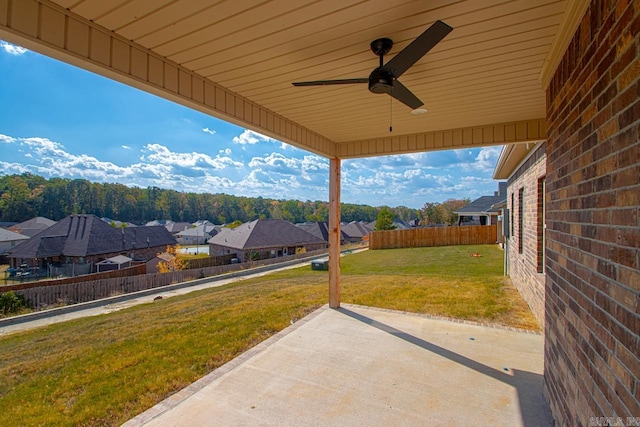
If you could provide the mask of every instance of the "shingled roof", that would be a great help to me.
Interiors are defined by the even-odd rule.
[[[24,240],[29,239],[29,237],[22,234],[11,231],[6,229],[0,228],[0,242],[9,241],[13,241]]]
[[[244,224],[234,229],[226,230],[209,239],[208,243],[231,248],[244,250],[251,249],[296,246],[317,243],[323,243],[325,241],[297,227],[293,224],[287,221],[279,219],[259,219]]]
[[[329,231],[328,222],[307,222],[303,223],[296,224],[297,227],[325,241],[328,241]],[[346,235],[342,229],[341,232],[341,239],[344,240],[350,237]]]
[[[492,212],[498,212],[494,210],[493,211],[492,206],[506,200],[506,195],[498,195],[496,196],[483,196],[475,200],[471,203],[467,205],[455,212],[456,214],[467,216],[476,214],[486,214]]]
[[[341,225],[341,229],[343,233],[352,238],[362,238],[367,235],[373,230],[374,226],[363,222],[352,221],[351,223]],[[375,225],[375,221],[373,224]]]
[[[9,228],[10,230],[24,235],[30,237],[32,237],[42,231],[57,223],[54,221],[45,217],[36,217],[26,221],[16,224]]]
[[[12,258],[42,258],[58,256],[67,256],[80,257],[132,250],[150,247],[172,245],[177,243],[164,226],[124,228],[113,228],[94,215],[71,215],[61,220],[52,226],[34,236],[30,239],[18,245],[10,251]]]
[[[498,191],[492,196],[482,196],[455,212],[457,215],[464,216],[485,215],[491,213],[496,213],[500,210],[493,208],[493,206],[505,201],[507,196],[507,182],[498,182]]]

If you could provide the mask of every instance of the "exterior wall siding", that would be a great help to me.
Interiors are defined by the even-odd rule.
[[[539,190],[538,181],[546,175],[546,161],[545,148],[546,144],[542,144],[520,167],[509,180],[507,192],[508,207],[513,214],[514,233],[510,236],[506,250],[509,264],[509,275],[514,285],[527,303],[537,320],[544,326],[545,274],[538,272],[539,245],[542,245],[542,240],[538,228],[541,212],[539,211],[538,200]],[[523,188],[524,197],[523,210],[524,227],[520,231],[521,223],[519,216],[520,192]],[[521,244],[523,249],[521,254],[519,249]],[[522,234],[522,241],[518,240]]]
[[[640,1],[593,0],[590,4],[547,90],[548,143],[547,148],[547,210],[545,356],[545,392],[557,425],[592,425],[605,417],[618,426],[640,418],[640,264],[640,145],[638,137],[640,125]]]

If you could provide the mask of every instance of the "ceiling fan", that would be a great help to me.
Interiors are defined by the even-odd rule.
[[[386,93],[413,109],[416,109],[423,105],[422,101],[417,97],[397,79],[427,53],[449,33],[454,29],[442,21],[438,20],[384,65],[383,58],[391,49],[394,42],[388,38],[382,38],[372,41],[370,45],[371,49],[380,59],[379,66],[372,71],[368,78],[360,78],[298,82],[292,82],[293,86],[315,86],[349,84],[368,83],[370,92],[379,94]]]

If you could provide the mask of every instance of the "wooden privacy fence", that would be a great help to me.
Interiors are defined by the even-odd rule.
[[[128,276],[140,275],[146,273],[146,265],[143,264],[138,265],[121,269],[72,277],[63,278],[17,284],[0,286],[0,292],[4,292],[28,289],[29,288],[51,286],[82,282],[94,281],[104,279],[109,279]]]
[[[382,249],[423,247],[461,245],[490,244],[496,243],[497,239],[497,225],[491,225],[489,226],[459,226],[424,228],[417,228],[401,230],[375,231],[370,232],[369,248],[373,250]]]
[[[326,249],[316,251],[276,258],[238,264],[233,264],[163,273],[156,273],[106,279],[100,279],[81,282],[34,287],[27,289],[15,290],[17,294],[23,295],[28,305],[32,308],[45,308],[52,305],[59,305],[81,303],[123,294],[189,281],[255,267],[274,264],[297,259],[319,255],[327,253]],[[0,287],[0,293],[5,290]]]

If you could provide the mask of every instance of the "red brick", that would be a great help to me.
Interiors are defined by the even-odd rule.
[[[637,219],[638,211],[635,207],[624,209],[615,209],[611,211],[611,218],[610,222],[612,225],[616,225],[633,226],[637,225],[638,217]],[[615,177],[614,180],[615,183]]]
[[[617,158],[617,166],[620,168],[636,165],[638,163],[638,159],[640,159],[640,144],[637,143],[626,149],[618,151]]]
[[[617,230],[616,235],[616,243],[619,245],[625,246],[636,249],[640,248],[640,229],[636,228],[626,228]]]
[[[621,189],[616,192],[616,196],[617,206],[636,206],[640,205],[640,189],[636,188],[632,188],[630,189]]]
[[[640,75],[640,57],[636,57],[635,61],[631,64],[619,75],[617,80],[619,89],[624,90],[628,86],[634,82],[637,81]]]
[[[630,106],[618,115],[618,125],[621,130],[632,124],[637,123],[637,121],[640,116],[640,100],[636,100],[634,104]]]
[[[637,139],[640,132],[640,61],[638,57],[640,25],[640,0],[592,0],[553,78],[547,93],[548,140],[547,145],[547,268],[545,318],[545,390],[558,425],[587,425],[589,415],[632,415],[639,403],[640,308],[637,303],[640,287],[640,241],[640,186],[639,175],[640,144]]]
[[[619,282],[632,289],[636,292],[640,292],[640,270],[635,269],[619,268]]]
[[[635,185],[640,185],[640,165],[635,167],[627,168],[613,174],[612,183],[613,188],[617,188],[630,186]]]
[[[612,114],[615,115],[626,108],[627,106],[632,104],[637,98],[638,94],[638,82],[633,83],[635,84],[630,85],[627,89],[614,99],[612,106]]]

